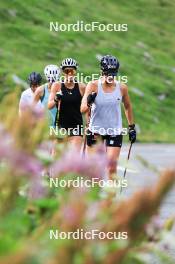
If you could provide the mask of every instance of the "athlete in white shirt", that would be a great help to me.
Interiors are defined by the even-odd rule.
[[[90,151],[97,142],[99,135],[105,142],[108,161],[108,172],[109,178],[113,179],[117,172],[117,163],[119,158],[121,146],[122,146],[123,134],[122,120],[121,105],[123,102],[125,114],[128,122],[129,130],[128,128],[129,139],[133,144],[136,140],[136,133],[133,114],[131,101],[128,93],[128,89],[126,85],[115,80],[119,69],[119,62],[117,58],[111,55],[107,55],[102,57],[100,64],[102,72],[101,79],[90,82],[87,86],[85,94],[82,100],[81,108],[81,112],[86,112],[90,106],[91,107],[91,111],[88,129],[86,138],[87,140],[87,149]]]
[[[28,107],[32,106],[33,103],[35,90],[40,86],[42,79],[41,75],[39,73],[33,72],[29,75],[28,79],[28,83],[29,81],[30,88],[29,88],[22,92],[19,104],[19,115],[21,116],[23,111],[25,111]],[[39,108],[43,108],[43,107],[41,103],[42,102],[38,102],[37,106],[35,107]]]

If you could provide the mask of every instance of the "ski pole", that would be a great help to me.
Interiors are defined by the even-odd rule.
[[[130,157],[132,145],[134,143],[131,142],[129,149],[127,158],[127,162],[124,172],[123,178],[127,177],[126,176],[127,168]],[[121,195],[122,190],[122,186],[121,184],[120,193]]]
[[[85,157],[86,145],[87,139],[85,134],[85,136],[83,146],[82,156]]]
[[[85,136],[84,140],[83,149],[82,156],[85,157],[86,145],[87,141],[86,132],[86,128],[85,130]],[[89,107],[88,112],[88,121],[86,127],[87,129],[90,121],[91,111],[91,107]]]

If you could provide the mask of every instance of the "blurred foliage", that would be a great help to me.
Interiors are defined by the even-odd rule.
[[[111,193],[100,187],[92,188],[60,188],[49,187],[49,179],[47,175],[43,176],[43,172],[50,172],[53,178],[69,180],[81,176],[85,179],[91,179],[95,177],[102,179],[103,162],[104,157],[102,150],[92,154],[92,157],[82,157],[74,150],[69,149],[65,142],[58,143],[58,151],[54,158],[50,160],[50,144],[48,140],[46,125],[39,116],[29,109],[26,113],[25,118],[19,119],[14,108],[17,98],[13,93],[2,102],[2,106],[13,99],[14,104],[9,104],[9,111],[0,126],[0,216],[0,263],[6,264],[10,263],[21,264],[54,264],[58,263],[63,264],[92,264],[103,263],[112,264],[151,263],[153,258],[158,258],[160,263],[174,263],[166,249],[174,245],[174,239],[170,231],[173,225],[174,219],[168,219],[164,226],[160,225],[159,219],[155,217],[164,198],[175,182],[175,171],[171,170],[164,173],[157,184],[151,188],[142,190],[133,195],[130,199],[120,201],[117,189]],[[57,230],[67,232],[76,232],[79,228],[88,231],[97,229],[103,232],[127,232],[128,236],[127,240],[120,239],[116,240],[101,239],[89,240],[72,240],[50,239],[49,234],[50,230]]]

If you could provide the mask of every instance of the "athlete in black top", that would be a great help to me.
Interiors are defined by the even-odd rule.
[[[77,83],[76,79],[75,79],[77,67],[77,62],[70,58],[63,60],[61,66],[63,73],[64,77],[64,81],[60,83],[61,82],[55,82],[52,87],[49,99],[48,106],[49,109],[53,108],[56,105],[58,105],[59,113],[59,118],[58,123],[59,127],[67,130],[67,135],[68,133],[69,139],[75,146],[81,147],[82,142],[83,128],[82,130],[83,124],[82,115],[80,109],[81,101],[85,91],[85,84],[81,83]],[[62,131],[60,128],[60,133]]]
[[[78,132],[77,135],[82,135],[81,130],[83,123],[82,115],[80,112],[80,108],[81,104],[82,96],[80,92],[79,85],[77,82],[75,83],[73,88],[71,89],[66,87],[64,82],[61,83],[62,98],[60,102],[60,107],[59,111],[60,113],[59,115],[59,119],[58,123],[61,128],[65,128],[67,130],[70,128],[72,128],[71,133],[71,135],[76,135],[76,133],[72,133],[77,131],[74,128],[77,128]]]

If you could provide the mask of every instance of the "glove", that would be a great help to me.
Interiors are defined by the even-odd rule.
[[[133,125],[129,125],[129,132],[128,130],[129,134],[129,139],[131,143],[134,143],[136,140],[136,133],[135,124],[131,124]]]
[[[89,94],[87,98],[87,105],[90,107],[94,102],[97,95],[98,94],[94,92],[94,93]]]
[[[54,99],[55,103],[57,103],[61,100],[63,95],[62,92],[62,91],[58,92],[57,92]]]

